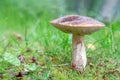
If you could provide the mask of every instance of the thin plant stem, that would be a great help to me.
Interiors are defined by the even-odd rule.
[[[27,38],[28,34],[27,31],[27,26],[25,26],[25,43],[27,48],[28,44],[28,36]]]

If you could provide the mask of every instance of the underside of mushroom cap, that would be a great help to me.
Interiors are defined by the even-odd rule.
[[[66,16],[56,19],[52,21],[51,22],[52,25],[64,32],[69,33],[82,34],[80,35],[86,34],[90,34],[96,31],[105,26],[104,24],[96,20],[89,17],[82,16],[76,15],[69,15],[67,16]]]

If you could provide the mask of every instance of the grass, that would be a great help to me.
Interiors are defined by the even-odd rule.
[[[72,70],[70,67],[70,63],[72,58],[72,49],[71,47],[72,43],[72,39],[70,34],[66,34],[58,30],[52,26],[50,25],[49,21],[57,17],[59,17],[59,15],[53,16],[55,14],[48,14],[47,12],[43,12],[41,15],[37,15],[37,17],[34,17],[26,11],[19,11],[19,9],[15,9],[12,7],[7,7],[8,12],[7,14],[3,7],[1,10],[0,17],[0,38],[1,36],[0,43],[0,53],[1,57],[3,57],[2,55],[6,52],[10,53],[16,56],[20,55],[24,56],[26,65],[27,64],[31,64],[31,59],[33,56],[36,57],[38,65],[37,64],[37,69],[33,71],[30,71],[28,75],[24,75],[23,80],[75,80],[103,80],[101,79],[108,80],[119,80],[120,78],[120,55],[119,57],[120,49],[120,42],[119,44],[120,38],[120,34],[119,30],[120,20],[119,20],[112,22],[104,28],[99,31],[94,33],[95,34],[85,36],[85,45],[86,47],[88,60],[85,72],[81,74],[77,72]],[[4,61],[0,61],[0,72],[3,76],[2,80],[16,80],[16,77],[13,75],[17,75],[19,72],[23,72],[25,71],[22,65],[17,67],[3,60]],[[69,65],[65,66],[58,66],[62,64],[67,64],[65,63],[69,63]]]

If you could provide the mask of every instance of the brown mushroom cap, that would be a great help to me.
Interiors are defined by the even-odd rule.
[[[51,22],[52,25],[64,32],[69,33],[77,34],[81,35],[90,34],[96,31],[105,26],[104,24],[96,20],[89,17],[82,16],[76,15],[67,15],[69,16],[65,16],[52,21]]]

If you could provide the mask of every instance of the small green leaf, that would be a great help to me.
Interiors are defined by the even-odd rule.
[[[44,80],[48,80],[49,76],[50,76],[50,72],[49,71],[45,71],[44,74]]]
[[[35,69],[37,68],[35,63],[33,63],[29,65],[25,64],[24,67],[31,71],[37,70]]]
[[[4,53],[3,55],[3,59],[8,62],[16,66],[20,66],[20,60],[15,56],[9,53]]]

